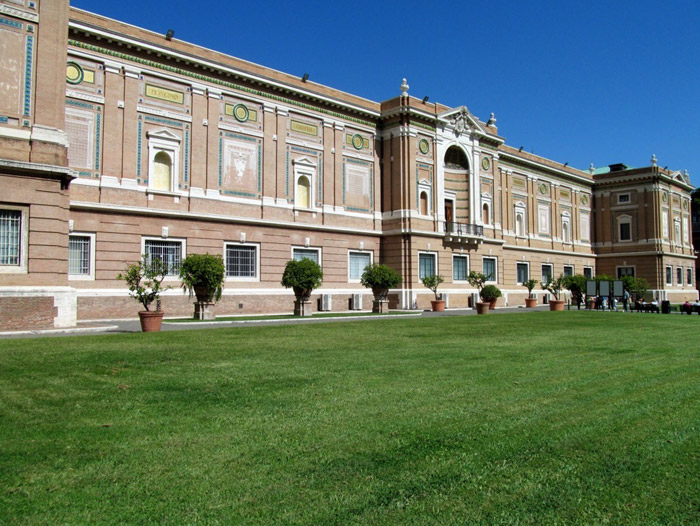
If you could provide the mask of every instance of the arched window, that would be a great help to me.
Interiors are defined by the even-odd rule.
[[[444,159],[445,167],[447,168],[461,170],[469,170],[469,164],[466,155],[462,149],[457,146],[452,146],[446,150]]]
[[[489,205],[488,203],[484,203],[482,209],[482,216],[483,224],[485,225],[489,225],[490,223],[490,216]]]
[[[420,214],[423,215],[428,215],[429,211],[428,200],[428,196],[427,192],[423,191],[420,194]]]
[[[516,211],[515,226],[516,236],[523,236],[524,234],[524,219],[523,212],[519,211]]]
[[[298,177],[297,181],[295,199],[295,205],[300,208],[310,208],[310,182],[308,176],[302,175]]]

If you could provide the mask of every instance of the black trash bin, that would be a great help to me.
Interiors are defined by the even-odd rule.
[[[661,303],[661,310],[662,314],[670,314],[671,309],[670,306],[670,301],[664,299]]]

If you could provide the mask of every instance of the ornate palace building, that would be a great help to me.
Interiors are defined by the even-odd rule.
[[[162,298],[166,315],[191,315],[191,300],[178,288],[177,265],[187,254],[207,252],[224,256],[227,279],[218,314],[292,311],[293,294],[279,285],[284,265],[291,258],[312,257],[322,266],[325,281],[316,294],[330,310],[369,309],[371,292],[359,285],[361,271],[370,262],[383,262],[401,272],[403,283],[389,295],[393,308],[426,308],[432,293],[419,282],[423,275],[442,274],[449,307],[469,307],[475,290],[465,281],[470,270],[483,271],[504,293],[499,305],[521,305],[527,293],[521,282],[564,274],[634,275],[648,279],[652,295],[674,301],[696,298],[688,175],[652,165],[635,169],[620,165],[584,171],[507,146],[494,117],[482,121],[464,106],[453,108],[411,96],[405,80],[388,101],[375,102],[133,26],[70,7],[67,0],[0,0],[0,330],[70,326],[78,320],[135,317],[138,307],[116,275],[143,254],[159,256],[172,264],[171,289]]]

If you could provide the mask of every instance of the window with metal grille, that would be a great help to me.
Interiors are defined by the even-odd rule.
[[[468,276],[468,261],[467,256],[453,256],[453,281],[466,281]]]
[[[90,266],[90,242],[91,240],[89,236],[83,236],[71,235],[69,238],[69,266],[68,271],[69,275],[90,275],[91,271]]]
[[[0,265],[8,265],[19,266],[21,261],[21,255],[20,251],[21,241],[21,223],[22,213],[18,210],[6,210],[0,210]]]
[[[422,279],[426,277],[431,276],[436,274],[436,254],[431,254],[423,253],[419,255],[419,279]]]
[[[226,245],[226,277],[249,278],[257,278],[257,247],[244,245]]]
[[[498,282],[497,278],[496,259],[494,258],[483,258],[483,274],[487,277],[487,281],[492,282]]]
[[[150,262],[157,258],[167,265],[167,270],[166,275],[170,276],[174,276],[178,275],[182,256],[182,243],[177,241],[146,240],[144,248]]]
[[[593,275],[593,271],[592,267],[584,267],[583,271],[583,275],[588,279],[592,279]]]
[[[371,253],[355,252],[349,252],[349,280],[360,280],[365,267],[371,264]]]
[[[311,260],[318,264],[319,264],[319,253],[318,249],[309,249],[293,248],[293,259],[298,261],[306,258]]]
[[[517,263],[516,266],[517,279],[517,283],[521,284],[529,279],[529,266],[525,263]]]
[[[569,265],[564,265],[563,268],[563,274],[565,277],[569,277],[574,275],[574,267]]]
[[[553,273],[553,268],[551,264],[543,264],[542,267],[541,276],[541,280],[543,283],[547,283],[548,281],[552,279]]]

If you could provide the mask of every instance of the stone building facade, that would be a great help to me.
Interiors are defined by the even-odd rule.
[[[619,166],[583,171],[507,146],[494,117],[481,121],[464,106],[452,108],[411,97],[405,80],[393,99],[375,102],[68,6],[67,0],[0,0],[0,254],[0,329],[71,325],[77,320],[133,317],[138,307],[115,276],[144,253],[162,257],[176,266],[188,253],[222,254],[228,275],[218,313],[290,312],[293,296],[279,284],[285,262],[298,256],[315,258],[323,267],[324,283],[317,295],[330,295],[332,311],[371,306],[371,293],[359,284],[360,271],[370,262],[384,262],[401,272],[404,283],[390,294],[391,307],[426,308],[431,294],[419,281],[424,274],[441,273],[450,307],[468,307],[475,291],[465,280],[469,270],[484,271],[504,293],[500,305],[521,305],[527,293],[522,280],[564,273],[634,275],[648,279],[655,295],[674,300],[696,297],[687,175],[652,166],[635,170]],[[193,307],[173,274],[163,301],[167,315],[189,315]]]

